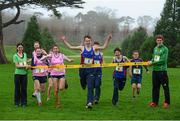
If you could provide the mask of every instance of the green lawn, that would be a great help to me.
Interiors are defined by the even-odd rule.
[[[50,101],[46,103],[46,94],[42,94],[43,100],[43,107],[38,107],[35,100],[31,96],[33,89],[33,83],[31,73],[29,70],[28,91],[28,107],[24,108],[15,108],[13,104],[14,85],[13,80],[14,64],[8,64],[6,65],[0,65],[0,80],[0,119],[30,119],[34,120],[43,119],[56,119],[54,120],[63,119],[72,119],[76,120],[85,119],[107,119],[111,120],[115,119],[119,120],[120,119],[165,119],[169,120],[174,119],[180,119],[180,94],[179,96],[180,88],[180,74],[179,76],[180,70],[179,68],[175,69],[169,68],[168,71],[170,83],[171,101],[171,105],[169,109],[163,109],[162,104],[164,100],[163,92],[161,88],[160,101],[158,108],[151,108],[147,105],[151,100],[151,87],[152,89],[151,80],[151,74],[144,74],[142,88],[140,96],[135,99],[132,99],[130,80],[128,77],[126,85],[122,92],[119,92],[119,102],[116,106],[112,106],[111,101],[113,88],[112,77],[113,68],[103,68],[102,90],[101,100],[99,104],[94,106],[92,110],[85,109],[86,100],[86,96],[87,90],[82,90],[80,86],[78,74],[78,69],[67,69],[67,78],[69,85],[69,89],[60,93],[62,105],[62,108],[58,109],[54,108],[54,97],[52,92],[52,97]],[[6,46],[6,52],[9,60],[11,60],[13,53],[12,46]],[[73,52],[68,50],[64,48],[63,52],[69,55],[69,51],[73,55],[75,55],[79,52]],[[105,53],[110,54],[113,49],[109,48]],[[74,58],[76,61],[73,63],[79,63],[79,58]],[[105,59],[106,62],[110,62],[110,59]]]

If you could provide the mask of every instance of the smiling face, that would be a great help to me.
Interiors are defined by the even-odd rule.
[[[157,44],[159,45],[163,44],[163,39],[161,38],[157,38],[156,41]]]
[[[41,56],[42,52],[43,51],[39,48],[37,48],[36,51],[37,56]]]
[[[88,47],[92,46],[91,45],[91,41],[92,42],[91,38],[87,38],[87,36],[84,40],[84,45]]]
[[[114,55],[119,58],[121,54],[121,52],[117,50],[114,52]]]
[[[139,57],[139,52],[133,52],[133,55],[132,55],[134,59],[138,59]]]
[[[23,52],[23,45],[19,44],[21,45],[18,45],[16,49],[17,49],[17,52]]]
[[[163,35],[159,34],[160,35],[156,35],[156,41],[157,45],[162,45],[164,41],[164,39]]]
[[[54,51],[52,52],[56,54],[59,53],[59,49],[58,46],[54,46],[52,51]]]
[[[35,50],[39,48],[40,48],[40,44],[37,42],[34,43],[34,48]]]

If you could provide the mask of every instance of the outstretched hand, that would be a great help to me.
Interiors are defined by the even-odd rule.
[[[148,61],[148,65],[146,66],[151,66],[152,64],[152,62],[150,61]]]
[[[108,40],[111,40],[112,38],[112,33],[108,34]]]
[[[30,69],[32,67],[30,65],[26,65],[25,67],[26,69]]]
[[[66,41],[66,37],[64,35],[60,37],[60,40],[65,41]]]
[[[32,61],[32,58],[29,58],[26,62],[28,63]]]
[[[74,62],[74,59],[70,59],[69,62]]]

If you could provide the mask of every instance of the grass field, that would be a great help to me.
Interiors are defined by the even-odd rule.
[[[33,89],[33,83],[31,73],[29,70],[28,91],[28,107],[24,108],[15,108],[13,104],[14,85],[13,80],[14,64],[8,64],[6,65],[0,65],[0,119],[27,119],[31,120],[46,119],[53,119],[57,120],[62,119],[68,120],[72,119],[77,120],[85,119],[92,120],[108,119],[110,120],[117,119],[115,120],[126,119],[157,119],[155,120],[165,119],[169,120],[176,119],[180,119],[180,69],[178,68],[175,69],[169,68],[168,71],[170,83],[171,105],[169,109],[163,109],[162,104],[164,100],[163,92],[161,88],[160,101],[158,108],[151,108],[147,105],[151,100],[151,87],[152,89],[151,80],[151,74],[145,74],[144,72],[143,83],[141,93],[136,99],[132,99],[130,80],[128,77],[126,85],[122,92],[119,92],[119,102],[116,106],[112,106],[111,101],[113,88],[112,77],[113,68],[103,68],[102,90],[101,100],[99,104],[94,106],[92,110],[85,109],[86,99],[86,91],[82,90],[80,86],[78,74],[78,69],[67,69],[67,78],[69,85],[69,89],[60,93],[62,105],[62,108],[58,109],[54,108],[54,97],[52,92],[52,97],[50,101],[46,103],[46,94],[42,94],[43,100],[43,107],[38,107],[35,100],[31,96]],[[8,59],[11,60],[14,51],[12,46],[6,46],[6,51]],[[62,52],[69,55],[75,55],[79,53],[77,52],[70,51],[62,47]],[[110,55],[114,49],[110,48],[103,53]],[[73,63],[79,63],[80,58],[74,58],[76,61]],[[105,58],[105,62],[110,62],[110,58]]]

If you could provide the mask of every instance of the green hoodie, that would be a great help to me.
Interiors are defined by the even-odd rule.
[[[156,46],[154,49],[152,63],[153,67],[153,71],[167,71],[167,65],[168,53],[168,49],[165,45],[161,44],[163,45]]]

